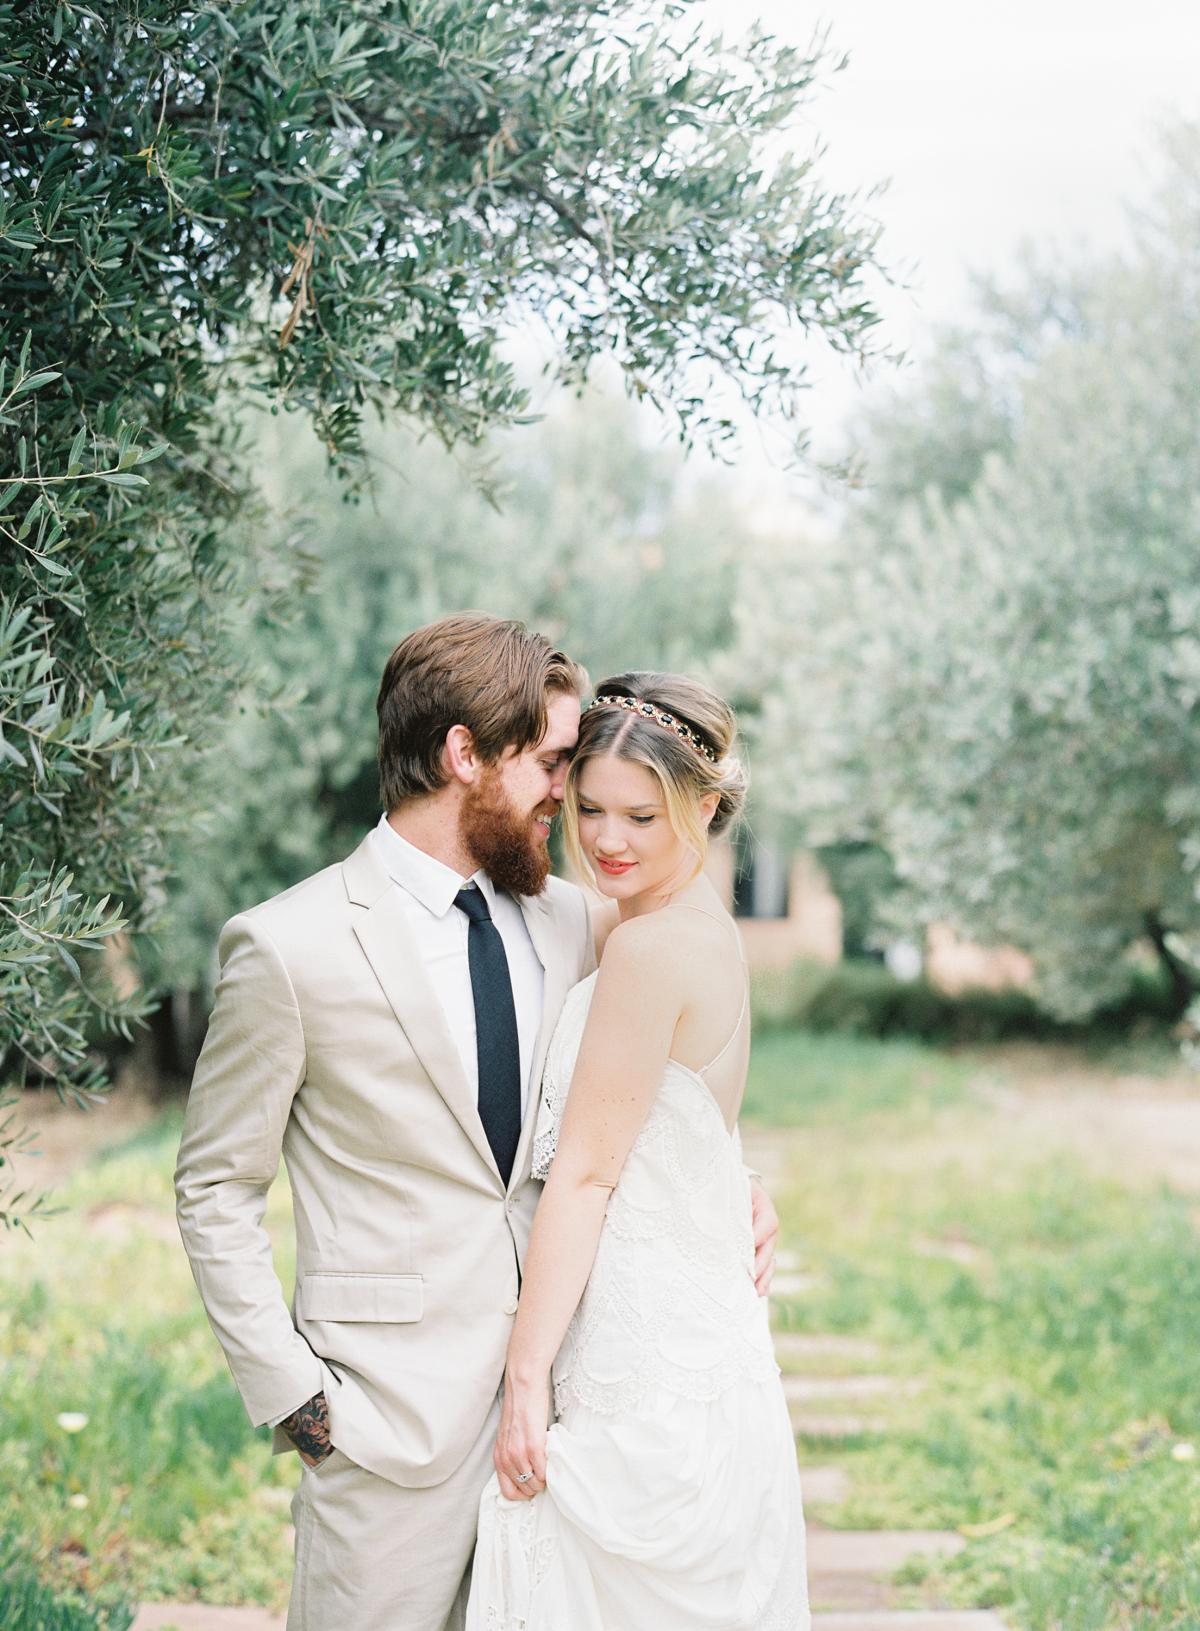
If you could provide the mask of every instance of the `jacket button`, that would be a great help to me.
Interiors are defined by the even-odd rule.
[[[511,1298],[505,1303],[503,1312],[507,1315],[515,1315],[518,1307],[518,1302],[516,1298]]]

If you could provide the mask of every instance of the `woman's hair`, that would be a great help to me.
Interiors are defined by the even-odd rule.
[[[698,856],[693,877],[703,868],[709,838],[731,829],[741,812],[747,788],[746,769],[737,754],[737,725],[732,709],[708,687],[684,675],[635,671],[608,678],[596,689],[598,697],[625,697],[652,704],[689,729],[712,759],[664,723],[619,704],[598,705],[583,712],[578,743],[569,768],[564,799],[564,841],[569,859],[580,876],[591,879],[593,874],[580,845],[578,821],[578,782],[587,760],[610,755],[647,768],[659,783],[672,829]],[[709,793],[718,794],[716,810],[706,829],[699,808],[700,800]]]
[[[447,734],[456,723],[469,729],[482,759],[494,763],[509,746],[521,751],[537,742],[546,729],[548,696],[557,692],[580,696],[587,687],[587,672],[541,634],[528,630],[523,623],[469,611],[451,615],[411,632],[396,646],[385,667],[378,696],[380,790],[384,810],[393,810],[410,798],[438,790],[447,780],[442,757]]]

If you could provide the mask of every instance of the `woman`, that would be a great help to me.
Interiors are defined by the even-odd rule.
[[[494,1455],[496,1475],[484,1492],[467,1627],[475,1631],[808,1631],[801,1503],[793,1441],[762,1299],[755,1294],[748,1185],[736,1127],[749,1051],[747,975],[735,926],[701,869],[708,838],[734,821],[745,795],[731,710],[707,688],[681,676],[631,673],[606,681],[584,717],[564,796],[565,835],[572,861],[617,908],[598,970],[569,995],[549,1052],[535,1150],[535,1176],[545,1177],[507,1359],[503,1413]]]

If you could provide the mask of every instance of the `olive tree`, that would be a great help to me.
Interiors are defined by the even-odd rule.
[[[1154,948],[1184,1005],[1199,982],[1188,939],[1200,933],[1196,867],[1200,861],[1200,499],[1200,132],[1185,126],[1167,143],[1167,179],[1156,205],[1134,217],[1128,253],[1068,270],[1032,268],[1018,287],[988,294],[976,334],[948,338],[922,383],[877,415],[864,449],[869,487],[831,543],[810,548],[803,568],[744,598],[743,647],[758,665],[762,758],[777,768],[777,802],[802,814],[810,840],[874,840],[890,853],[904,888],[893,909],[905,925],[943,919],[982,943],[1014,942],[1033,954],[1041,997],[1064,1017],[1085,1015],[1121,991],[1135,946]]]
[[[502,349],[513,323],[538,320],[551,335],[563,377],[578,381],[598,354],[614,360],[630,388],[672,415],[683,439],[720,442],[732,434],[731,397],[799,422],[805,382],[787,331],[810,332],[852,356],[871,346],[875,317],[864,291],[876,240],[850,203],[822,187],[813,158],[779,141],[832,61],[820,40],[800,51],[757,34],[732,47],[690,29],[687,3],[645,10],[610,0],[311,0],[303,5],[276,0],[0,0],[0,824],[0,1061],[9,1081],[32,1074],[85,1095],[102,1087],[88,1035],[98,1018],[127,1024],[137,1005],[105,990],[99,947],[121,928],[144,929],[161,904],[168,840],[189,821],[193,774],[244,671],[239,605],[269,618],[303,592],[304,556],[259,524],[236,404],[251,400],[306,419],[343,475],[360,467],[364,416],[397,411],[450,445],[526,419],[529,407]]]

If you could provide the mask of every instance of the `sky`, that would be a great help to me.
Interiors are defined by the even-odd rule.
[[[831,47],[850,56],[849,67],[829,78],[808,106],[808,142],[823,140],[822,180],[842,191],[861,191],[886,180],[888,190],[869,207],[885,227],[880,249],[888,264],[904,268],[908,292],[885,290],[881,305],[890,342],[918,359],[934,325],[970,315],[971,270],[1012,275],[1023,239],[1071,256],[1083,247],[1099,253],[1120,247],[1127,233],[1123,202],[1146,196],[1154,182],[1156,126],[1173,116],[1200,117],[1200,0],[1009,0],[1002,6],[974,0],[829,0],[822,6],[791,0],[704,0],[703,11],[729,35],[740,34],[755,17],[780,39],[806,46],[818,25],[829,25]],[[834,450],[840,421],[855,409],[863,388],[834,358],[821,359],[810,401],[817,450]],[[748,438],[743,465],[757,485],[772,454],[770,433]]]

